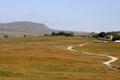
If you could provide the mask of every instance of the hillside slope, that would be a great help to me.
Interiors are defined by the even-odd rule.
[[[10,34],[14,35],[12,34],[17,35],[43,35],[44,34],[51,33],[53,30],[49,28],[45,25],[41,23],[27,22],[14,22],[10,23],[0,23],[0,33],[6,34]]]

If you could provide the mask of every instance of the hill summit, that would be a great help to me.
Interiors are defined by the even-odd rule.
[[[0,23],[0,33],[4,34],[17,35],[37,35],[35,36],[39,35],[48,34],[52,32],[53,30],[47,27],[45,24],[32,22],[24,22],[20,21],[18,22],[4,23]]]

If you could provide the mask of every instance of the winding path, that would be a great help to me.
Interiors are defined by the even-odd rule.
[[[117,61],[119,59],[116,57],[102,54],[91,53],[89,52],[80,51],[73,49],[73,46],[69,46],[69,47],[66,48],[71,51],[78,52],[91,55],[95,55],[109,58],[111,59],[108,61],[103,62],[102,64],[103,64],[109,68],[119,71],[120,71],[120,67],[117,66],[110,63]],[[85,43],[78,45],[81,46],[81,47],[89,43]]]

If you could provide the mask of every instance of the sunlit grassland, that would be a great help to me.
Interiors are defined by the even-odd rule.
[[[85,48],[85,49],[81,47],[77,48],[77,47],[80,43],[89,42],[93,42],[97,40],[93,39],[85,38],[71,37],[30,37],[26,38],[20,38],[8,39],[0,40],[0,79],[5,80],[119,80],[120,78],[120,73],[118,72],[105,67],[106,66],[101,65],[102,61],[107,60],[106,58],[102,57],[86,55],[87,54],[78,53],[67,50],[67,47],[72,45],[76,46],[77,49],[88,50],[86,45]],[[87,46],[92,45],[94,44],[90,44]],[[112,55],[116,55],[114,54],[110,53]],[[117,57],[117,52],[116,54]]]
[[[76,46],[75,48],[78,50],[89,52],[99,54],[104,54],[114,56],[120,58],[120,43],[116,43],[112,42],[114,43],[88,43],[88,44],[81,47]],[[115,62],[115,64],[120,65],[120,60],[119,60]]]

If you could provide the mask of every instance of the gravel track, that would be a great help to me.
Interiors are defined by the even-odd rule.
[[[73,46],[69,46],[69,47],[66,48],[71,51],[78,52],[86,54],[99,56],[106,57],[110,59],[110,60],[102,62],[104,63],[101,63],[109,68],[119,71],[120,71],[120,67],[116,65],[110,64],[118,60],[118,58],[116,57],[102,54],[91,53],[89,52],[80,51],[73,49]],[[84,43],[82,44],[78,45],[81,47],[88,44],[89,43]]]

